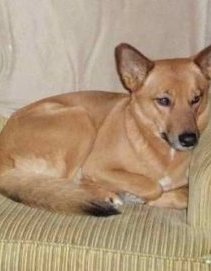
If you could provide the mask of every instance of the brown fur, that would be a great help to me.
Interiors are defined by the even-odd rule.
[[[208,90],[210,77],[211,47],[207,48],[194,57],[190,58],[153,61],[149,60],[134,48],[126,44],[121,44],[116,49],[117,70],[125,87],[129,90],[130,94],[122,94],[93,91],[70,93],[44,99],[24,107],[11,116],[0,136],[0,189],[1,193],[15,200],[29,205],[66,213],[82,211],[98,215],[109,215],[118,213],[117,207],[128,194],[149,204],[155,206],[178,208],[186,208],[187,204],[188,167],[194,145],[189,147],[182,146],[178,136],[185,133],[194,133],[198,139],[207,124],[208,102]],[[172,103],[167,106],[161,105],[159,99],[167,96]],[[192,102],[199,97],[199,102]]]

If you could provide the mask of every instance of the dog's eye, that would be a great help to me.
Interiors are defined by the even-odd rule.
[[[156,98],[156,101],[159,105],[168,107],[169,106],[171,105],[171,100],[167,97],[162,97],[160,98]]]
[[[200,95],[196,96],[195,96],[191,102],[191,106],[192,105],[196,104],[200,101],[201,97]]]

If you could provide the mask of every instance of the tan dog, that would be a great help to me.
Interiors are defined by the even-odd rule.
[[[71,93],[52,97],[36,102],[17,111],[9,120],[0,136],[0,192],[14,200],[22,202],[29,205],[67,213],[81,211],[95,215],[107,216],[118,213],[117,205],[125,199],[138,199],[151,205],[178,208],[186,208],[187,202],[188,168],[193,148],[197,145],[201,133],[207,125],[208,103],[208,90],[211,73],[211,45],[193,58],[159,60],[154,62],[148,59],[134,48],[126,44],[121,44],[116,49],[117,68],[121,79],[125,87],[129,90],[129,94],[122,94],[103,92],[83,92]]]

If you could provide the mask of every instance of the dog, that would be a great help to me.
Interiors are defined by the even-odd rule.
[[[11,199],[31,206],[68,214],[73,213],[83,213],[98,216],[106,216],[119,214],[121,210],[120,205],[129,200],[135,200],[152,206],[182,209],[187,207],[188,193],[188,170],[192,152],[208,123],[208,91],[211,75],[211,45],[196,55],[189,58],[178,58],[153,61],[149,59],[131,45],[122,43],[115,48],[115,56],[118,75],[128,93],[115,93],[99,91],[85,91],[75,92],[49,97],[31,104],[19,110],[11,116],[0,135],[0,192]]]

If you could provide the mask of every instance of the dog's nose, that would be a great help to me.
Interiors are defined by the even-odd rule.
[[[198,142],[198,138],[196,134],[194,133],[184,133],[179,135],[179,140],[180,144],[184,147],[190,147],[195,146]]]

